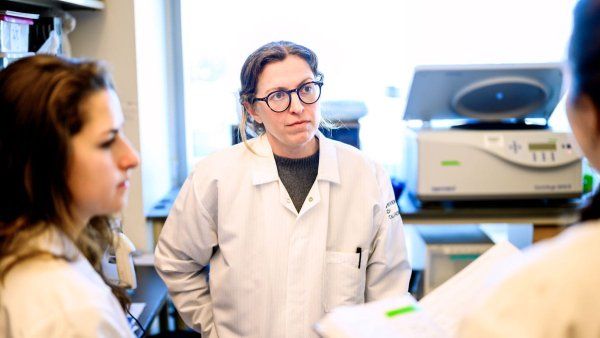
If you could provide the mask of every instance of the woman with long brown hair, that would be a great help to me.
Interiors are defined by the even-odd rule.
[[[124,315],[127,300],[122,290],[106,283],[101,270],[101,258],[112,241],[111,215],[121,210],[127,197],[129,171],[138,165],[139,158],[122,131],[124,118],[108,72],[97,62],[68,60],[57,57],[40,55],[16,61],[0,73],[0,337],[131,337],[132,333]]]

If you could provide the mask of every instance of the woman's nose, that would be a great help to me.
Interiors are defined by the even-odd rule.
[[[291,93],[290,97],[290,101],[291,100],[289,109],[290,113],[292,113],[299,114],[303,112],[304,106],[300,99],[299,98],[298,92],[294,92],[296,93]]]
[[[125,138],[122,141],[123,148],[119,158],[119,165],[122,169],[126,170],[136,168],[139,164],[140,160],[139,156],[137,152],[132,146],[130,142]]]

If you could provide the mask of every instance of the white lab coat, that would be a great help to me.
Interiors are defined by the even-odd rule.
[[[122,309],[110,289],[68,238],[58,230],[50,230],[42,234],[35,245],[40,248],[58,255],[77,256],[73,262],[45,257],[33,258],[17,264],[7,275],[4,284],[0,284],[0,337],[21,338],[38,337],[42,338],[97,337],[134,337]]]
[[[155,253],[157,270],[166,283],[175,305],[185,322],[208,337],[299,337],[303,338],[315,336],[313,326],[326,312],[339,305],[360,303],[403,294],[407,291],[410,273],[401,221],[389,179],[380,166],[368,160],[356,149],[318,134],[320,149],[318,175],[301,209],[298,213],[280,179],[270,146],[265,135],[249,142],[259,155],[251,153],[242,143],[202,159],[183,186],[161,233]],[[210,278],[207,284],[207,274],[198,272],[210,263]],[[360,269],[358,247],[362,249]]]
[[[519,262],[511,262],[512,270],[497,280],[496,284],[472,313],[467,316],[462,324],[459,336],[463,338],[499,337],[548,338],[570,337],[585,338],[600,337],[600,240],[600,222],[594,221],[569,229],[556,238],[534,246]]]

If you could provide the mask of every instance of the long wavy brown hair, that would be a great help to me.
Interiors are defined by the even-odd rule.
[[[35,257],[43,257],[72,261],[76,255],[57,256],[29,244],[52,227],[66,234],[103,278],[101,262],[104,253],[112,244],[111,217],[100,215],[91,219],[88,225],[73,239],[72,212],[73,199],[67,183],[70,172],[73,136],[80,132],[86,121],[86,112],[82,109],[84,101],[91,95],[99,91],[113,88],[112,80],[105,66],[96,61],[73,60],[47,55],[37,55],[16,61],[0,72],[0,284],[12,268],[25,260]],[[122,289],[107,283],[125,310],[130,301]]]

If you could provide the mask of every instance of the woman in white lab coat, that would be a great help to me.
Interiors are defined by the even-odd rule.
[[[175,306],[186,323],[207,337],[315,337],[312,326],[328,311],[339,305],[354,304],[407,293],[410,270],[407,260],[402,224],[389,178],[379,165],[367,159],[355,148],[326,138],[317,129],[320,122],[319,101],[323,78],[317,67],[317,56],[307,48],[290,42],[280,41],[264,45],[249,56],[242,68],[240,98],[244,113],[240,130],[246,130],[246,121],[258,136],[245,142],[208,156],[199,162],[183,186],[161,233],[156,250],[156,267],[168,287]]]
[[[16,61],[0,72],[0,332],[0,337],[133,337],[124,312],[126,298],[122,290],[106,284],[101,274],[101,259],[112,238],[108,215],[120,211],[127,197],[129,170],[138,164],[138,157],[122,132],[123,116],[109,76],[103,66],[95,62],[73,61],[52,56],[40,55]]]
[[[537,337],[541,338],[564,337],[600,337],[600,220],[600,195],[597,194],[582,215],[582,223],[567,230],[556,238],[533,246],[522,261],[514,263],[511,271],[499,280],[482,302],[465,320],[461,328],[461,337]],[[569,122],[580,147],[592,166],[600,170],[600,0],[581,0],[574,11],[574,25],[570,43],[569,56],[572,80],[567,106]]]

